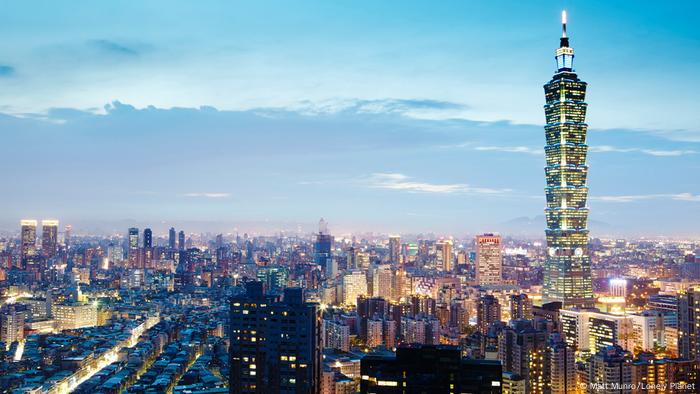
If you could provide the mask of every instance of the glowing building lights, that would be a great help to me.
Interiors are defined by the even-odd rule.
[[[546,102],[545,109],[546,123],[545,127],[546,141],[545,151],[546,157],[546,221],[547,255],[545,263],[543,296],[546,302],[561,301],[564,307],[593,307],[594,300],[592,291],[590,259],[587,251],[588,237],[587,221],[589,212],[586,206],[588,190],[586,183],[588,168],[586,164],[586,156],[588,148],[585,143],[587,128],[585,117],[587,105],[584,101],[587,84],[579,79],[573,68],[574,51],[569,45],[569,38],[566,33],[566,12],[562,16],[563,33],[556,54],[557,70],[551,81],[544,86]]]

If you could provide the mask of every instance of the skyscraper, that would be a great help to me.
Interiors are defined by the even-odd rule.
[[[438,257],[441,263],[441,267],[444,272],[450,272],[454,269],[454,265],[453,242],[450,240],[443,240],[438,242],[436,246],[438,247]]]
[[[42,253],[47,256],[50,257],[54,256],[58,250],[58,230],[59,220],[42,220]]]
[[[169,229],[169,233],[168,244],[169,249],[174,250],[176,247],[176,231],[174,227],[172,227]]]
[[[143,238],[144,236],[143,243],[143,247],[146,248],[151,248],[152,246],[152,230],[149,228],[145,228],[143,234]]]
[[[331,252],[332,247],[333,237],[329,233],[326,221],[322,217],[319,222],[319,231],[316,237],[316,241],[314,245],[314,262],[322,267],[324,271],[329,259],[333,258]]]
[[[389,259],[390,263],[396,264],[400,263],[400,253],[401,249],[400,240],[400,236],[396,235],[389,236]]]
[[[479,285],[501,284],[502,280],[502,261],[501,238],[499,235],[489,234],[484,234],[476,237],[476,280]]]
[[[185,250],[185,235],[184,231],[181,230],[178,234],[178,250],[180,251]]]
[[[36,234],[37,220],[26,220],[21,220],[21,257],[23,262],[29,257],[33,257],[36,253]]]
[[[477,328],[482,334],[486,334],[490,325],[501,321],[501,308],[498,300],[492,295],[485,295],[480,298],[477,307]]]
[[[281,301],[278,296],[265,296],[262,290],[262,282],[249,282],[246,286],[246,295],[231,298],[230,321],[230,358],[231,362],[229,386],[231,393],[318,393],[321,373],[321,335],[320,312],[317,304],[304,302],[303,290],[299,288],[287,288]]]
[[[130,268],[137,268],[139,260],[139,233],[138,228],[128,228],[128,254],[127,256],[128,260],[128,264]]]
[[[546,157],[546,222],[547,256],[545,261],[543,295],[546,302],[561,301],[565,308],[574,306],[588,308],[593,306],[593,297],[591,279],[591,265],[587,250],[588,236],[587,222],[588,210],[586,206],[588,189],[586,183],[588,168],[586,164],[587,147],[586,142],[587,127],[585,119],[587,105],[584,101],[587,84],[579,79],[573,68],[574,50],[570,47],[566,29],[566,13],[562,12],[563,33],[560,42],[560,46],[556,51],[557,70],[551,81],[544,85],[546,103],[544,107],[546,119],[545,131],[546,139],[545,153]]]

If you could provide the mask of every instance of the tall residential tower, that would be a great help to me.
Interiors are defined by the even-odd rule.
[[[546,123],[545,127],[546,137],[545,153],[546,157],[546,227],[547,250],[544,273],[544,301],[561,301],[564,307],[592,307],[594,302],[591,281],[591,263],[588,254],[588,231],[587,226],[588,210],[586,206],[588,190],[586,183],[588,168],[586,164],[587,147],[586,142],[587,126],[585,122],[586,109],[585,96],[587,84],[579,79],[573,68],[574,50],[570,47],[566,29],[566,15],[565,10],[562,14],[563,33],[560,42],[560,46],[556,51],[557,70],[551,81],[544,85],[546,101],[545,107]]]

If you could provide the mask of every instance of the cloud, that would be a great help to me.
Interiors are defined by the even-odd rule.
[[[596,201],[618,203],[627,203],[646,200],[654,200],[663,199],[679,201],[700,202],[700,194],[694,195],[690,193],[678,193],[676,194],[654,194],[632,195],[608,196],[593,196],[589,199]]]
[[[382,189],[399,190],[417,193],[452,194],[481,194],[496,195],[511,192],[511,189],[497,189],[478,187],[473,187],[466,184],[457,183],[455,184],[439,184],[413,181],[409,176],[399,173],[373,173],[370,177],[366,179],[366,183],[369,187]]]
[[[89,45],[102,51],[123,56],[136,56],[140,55],[141,51],[137,48],[113,41],[104,39],[97,40],[93,40],[89,41]]]
[[[317,102],[302,101],[299,106],[293,106],[289,109],[308,115],[347,113],[360,114],[396,114],[414,118],[436,120],[456,118],[462,118],[469,107],[465,104],[447,101],[427,99],[398,99],[389,98],[369,100],[359,99],[335,100],[328,100]]]
[[[229,193],[213,192],[194,192],[192,193],[187,193],[183,195],[186,197],[192,197],[211,198],[227,198],[231,196],[231,194]]]
[[[491,151],[513,153],[523,153],[535,155],[543,155],[545,151],[541,148],[535,148],[524,146],[478,146],[473,149],[480,151]]]
[[[7,77],[12,76],[15,72],[15,68],[11,66],[7,65],[0,65],[0,77]]]
[[[696,154],[699,152],[692,150],[668,150],[654,149],[631,147],[633,148],[623,148],[607,145],[598,145],[589,147],[589,151],[597,153],[631,153],[635,152],[659,157],[673,157],[692,154]]]

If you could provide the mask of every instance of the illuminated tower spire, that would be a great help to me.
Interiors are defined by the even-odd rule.
[[[591,283],[590,259],[588,254],[587,203],[588,188],[586,183],[588,170],[586,159],[588,147],[586,143],[587,126],[585,120],[587,105],[584,100],[587,84],[579,79],[573,68],[574,51],[569,45],[569,40],[566,29],[566,13],[562,12],[562,36],[555,56],[557,69],[551,81],[544,86],[546,102],[545,107],[546,123],[545,127],[546,141],[545,151],[546,157],[546,222],[547,256],[545,261],[543,294],[546,302],[561,301],[564,307],[592,307],[594,302]]]

